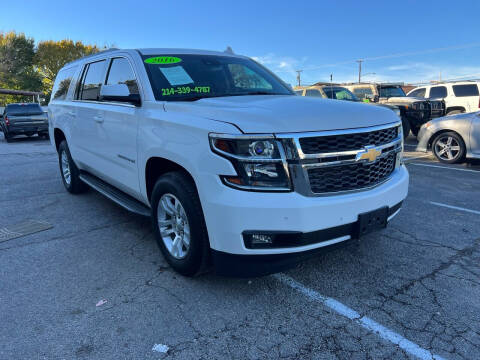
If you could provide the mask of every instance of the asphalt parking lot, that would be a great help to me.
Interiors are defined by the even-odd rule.
[[[441,165],[429,155],[414,152],[414,139],[409,139],[405,147],[410,179],[410,192],[402,210],[386,229],[340,249],[320,255],[282,274],[250,279],[230,279],[208,274],[193,279],[180,276],[171,271],[157,250],[148,219],[131,214],[92,190],[75,197],[64,190],[59,174],[56,154],[45,139],[19,139],[7,145],[0,133],[0,230],[31,219],[50,224],[50,229],[25,236],[4,240],[0,231],[0,359],[279,359],[480,359],[480,165]]]

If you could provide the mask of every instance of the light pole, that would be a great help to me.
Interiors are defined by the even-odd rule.
[[[360,60],[355,61],[358,62],[359,66],[358,75],[358,83],[362,82],[361,81],[361,77],[362,63],[365,60],[358,59]]]

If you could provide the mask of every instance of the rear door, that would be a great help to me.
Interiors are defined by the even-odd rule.
[[[137,158],[137,140],[138,126],[141,119],[142,108],[125,102],[104,102],[104,120],[98,127],[102,130],[98,133],[103,146],[105,163],[104,168],[107,181],[124,191],[134,196],[138,195],[139,191],[138,165]],[[106,85],[122,84],[127,84],[131,94],[140,94],[139,90],[139,86],[134,68],[127,57],[114,57],[109,62],[107,76],[105,82]]]
[[[104,107],[99,98],[101,84],[104,82],[107,62],[105,59],[85,64],[81,79],[76,93],[75,108],[75,123],[72,131],[71,142],[76,154],[75,159],[84,168],[98,176],[106,166],[106,162],[104,152],[105,144],[101,142],[102,132],[102,123],[104,119]]]
[[[473,118],[471,128],[470,138],[471,152],[476,155],[480,157],[480,111],[473,115]]]
[[[463,106],[467,112],[478,111],[479,107],[479,89],[476,83],[470,84],[462,84],[452,85],[453,92],[456,99],[457,106]]]

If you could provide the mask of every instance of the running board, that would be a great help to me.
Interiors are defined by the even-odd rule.
[[[102,194],[103,195],[113,201],[127,210],[140,215],[145,216],[151,216],[151,209],[139,201],[135,199],[129,195],[114,187],[110,185],[98,178],[85,172],[80,172],[80,179],[85,183]]]

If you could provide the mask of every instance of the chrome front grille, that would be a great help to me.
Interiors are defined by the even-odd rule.
[[[386,180],[391,175],[395,168],[396,157],[396,153],[392,152],[386,156],[371,164],[354,164],[311,168],[307,170],[309,182],[313,193],[320,193],[339,192],[355,190],[374,186]]]
[[[276,137],[283,142],[286,152],[286,157],[295,191],[307,196],[321,196],[363,190],[374,187],[388,180],[400,164],[399,154],[402,150],[403,135],[400,122],[386,125],[366,128],[334,131],[326,131],[314,133],[284,134]]]
[[[299,139],[301,148],[304,154],[328,153],[333,152],[340,152],[360,149],[367,145],[382,145],[392,142],[398,135],[398,129],[395,127],[374,131],[337,135],[318,137],[305,137]]]

